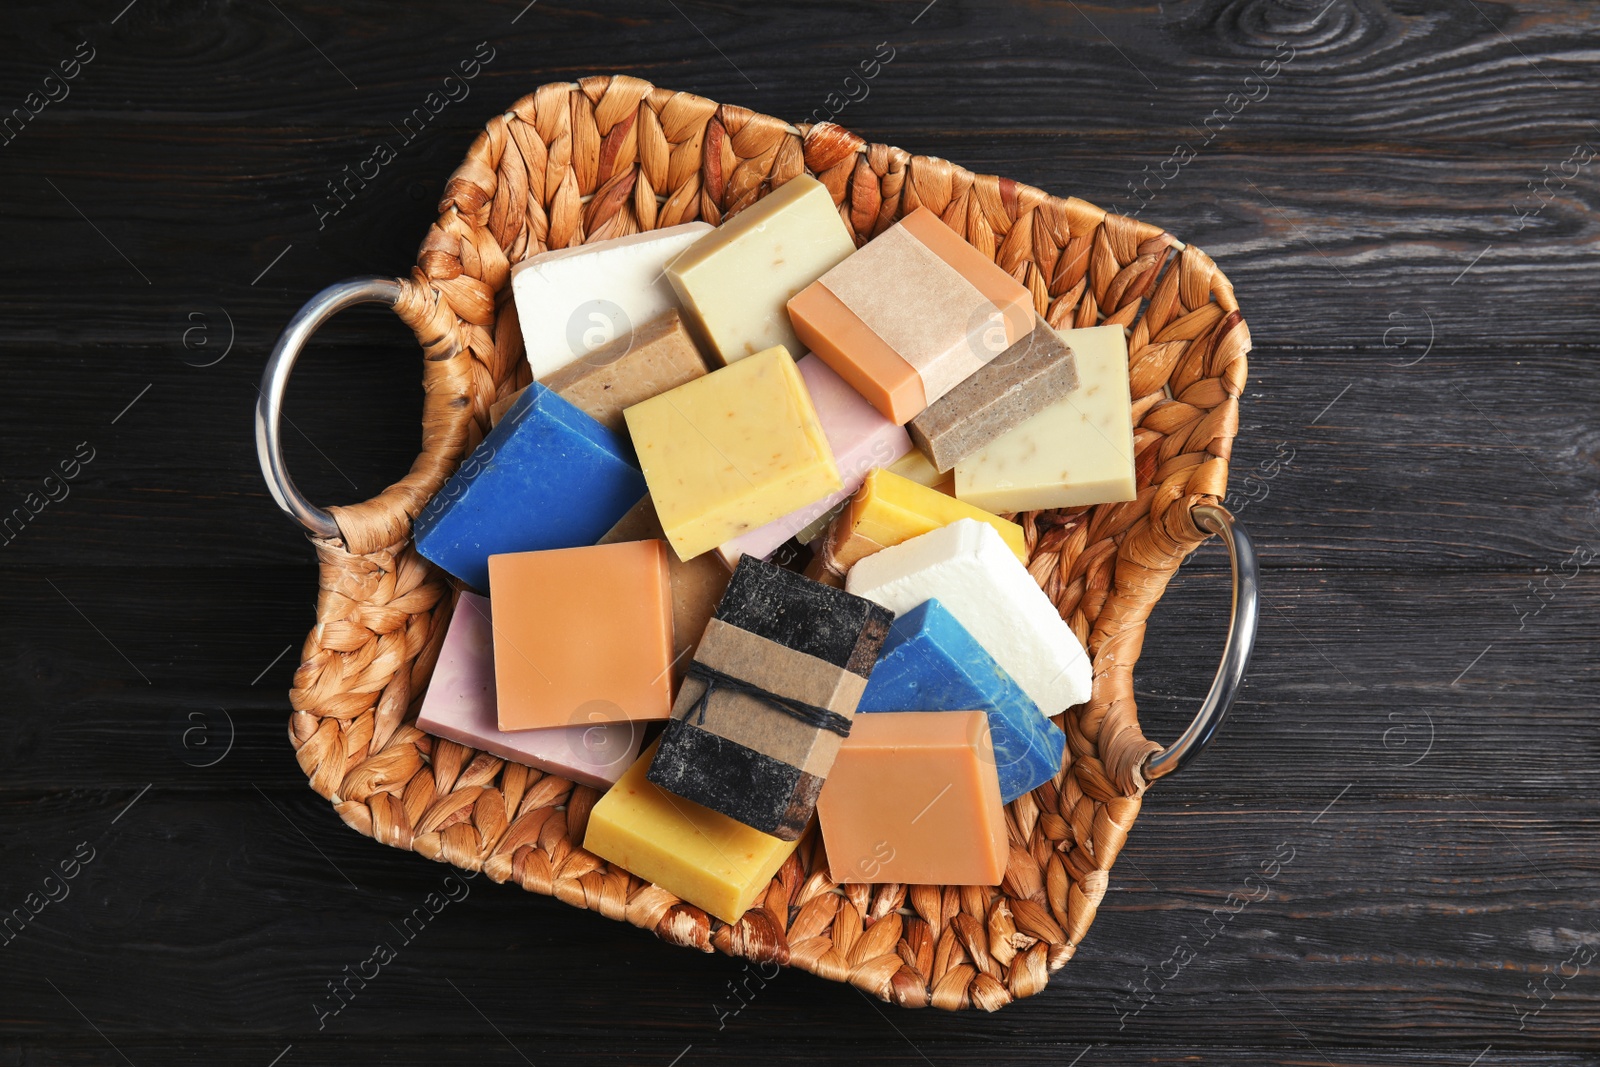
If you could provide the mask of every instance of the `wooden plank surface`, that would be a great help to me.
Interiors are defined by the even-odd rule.
[[[11,253],[0,267],[0,500],[7,509],[77,456],[71,487],[0,551],[0,647],[10,684],[0,794],[8,835],[0,910],[57,894],[0,950],[0,1063],[782,1063],[1600,1065],[1600,846],[1596,846],[1600,519],[1596,171],[1574,148],[1600,145],[1594,9],[1575,0],[1420,5],[1374,0],[1203,0],[1145,5],[969,0],[739,4],[648,0],[432,5],[74,1],[8,7],[0,111],[20,104],[83,41],[94,51],[69,88],[0,149],[0,213]],[[1265,567],[1263,630],[1247,687],[1211,752],[1150,794],[1092,933],[1047,992],[992,1016],[898,1011],[804,974],[782,973],[735,1011],[741,964],[669,948],[644,933],[478,878],[341,1011],[328,1015],[326,984],[368,956],[450,871],[354,834],[306,786],[284,736],[287,684],[310,618],[316,573],[307,544],[273,509],[257,473],[249,422],[262,360],[276,333],[307,295],[342,276],[405,271],[464,145],[492,112],[542,82],[615,70],[797,120],[840,107],[848,74],[884,41],[894,57],[837,118],[865,136],[1132,212],[1209,251],[1233,280],[1255,342],[1229,501],[1255,534]],[[415,343],[382,311],[348,313],[318,337],[291,389],[290,462],[313,499],[342,503],[372,496],[410,464],[420,408]],[[1225,630],[1226,564],[1214,545],[1192,558],[1157,612],[1137,678],[1143,718],[1153,737],[1175,736],[1207,685]],[[469,87],[408,143],[393,128],[483,42],[493,53]],[[378,179],[318,228],[324,185],[387,139],[399,148]],[[44,879],[79,858],[64,891]]]

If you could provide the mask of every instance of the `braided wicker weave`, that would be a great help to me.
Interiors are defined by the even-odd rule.
[[[1141,733],[1131,684],[1149,613],[1181,561],[1205,539],[1189,509],[1223,497],[1250,341],[1230,284],[1208,256],[1146,223],[859,138],[832,124],[801,126],[623,76],[541,86],[488,123],[453,176],[395,308],[425,349],[423,449],[405,479],[364,504],[332,509],[343,538],[314,540],[321,564],[317,618],[295,676],[289,734],[303,771],[349,825],[378,840],[640,926],[677,945],[790,964],[905,1006],[994,1009],[1039,990],[1074,953],[1107,889],[1109,871],[1142,805],[1142,762],[1160,747]],[[491,403],[529,380],[508,279],[511,265],[533,253],[699,219],[715,224],[804,171],[824,182],[860,243],[922,204],[1030,288],[1038,311],[1059,328],[1114,323],[1128,327],[1139,493],[1132,502],[1020,515],[1031,552],[1030,570],[1093,656],[1093,699],[1057,717],[1069,738],[1065,765],[1057,777],[1007,806],[1011,861],[999,888],[833,884],[813,832],[780,870],[760,905],[731,927],[580,849],[596,791],[422,733],[412,724],[455,601],[448,577],[418,556],[410,541],[411,521],[487,428]]]

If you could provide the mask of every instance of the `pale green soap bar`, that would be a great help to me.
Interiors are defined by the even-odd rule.
[[[805,352],[790,323],[787,301],[856,250],[853,239],[827,189],[814,178],[802,174],[717,226],[667,264],[666,274],[695,332],[724,365],[779,345],[797,357]]]
[[[1133,500],[1137,495],[1126,338],[1122,326],[1110,325],[1060,332],[1076,358],[1079,388],[954,466],[956,498],[997,514]]]

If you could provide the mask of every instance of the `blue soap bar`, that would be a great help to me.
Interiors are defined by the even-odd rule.
[[[932,598],[895,620],[857,709],[859,713],[875,712],[985,710],[994,744],[1002,800],[1007,803],[1053,777],[1061,767],[1065,743],[1064,732],[1047,718],[1012,678],[938,600]]]
[[[537,382],[528,388],[423,511],[415,523],[415,544],[422,555],[483,594],[489,590],[488,557],[493,554],[589,546],[599,540],[648,491],[641,471],[629,460],[630,450],[624,438]]]

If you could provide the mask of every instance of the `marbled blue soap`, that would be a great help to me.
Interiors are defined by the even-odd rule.
[[[1065,743],[1064,732],[1041,713],[1038,707],[941,603],[933,598],[899,617],[894,623],[858,707],[858,713],[876,712],[984,710],[988,717],[995,750],[1002,800],[1007,803],[1056,775],[1061,765]]]
[[[529,387],[423,511],[414,526],[417,551],[478,591],[488,593],[488,559],[491,554],[591,546],[647,493],[642,473],[631,461],[625,439],[537,382]]]

